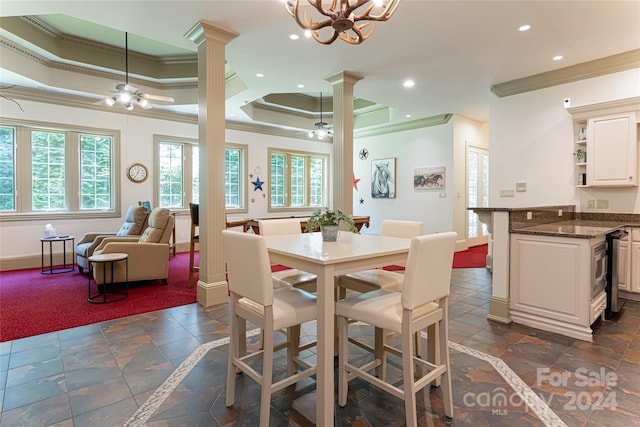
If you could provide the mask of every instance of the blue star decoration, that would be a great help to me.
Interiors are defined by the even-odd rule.
[[[256,177],[256,180],[251,182],[254,186],[254,191],[261,190],[259,191],[264,191],[262,187],[262,186],[264,183],[262,180],[261,182],[259,177]]]

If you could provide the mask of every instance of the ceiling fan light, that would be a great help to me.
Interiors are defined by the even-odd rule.
[[[133,104],[129,102],[129,103],[125,105],[125,108],[130,111],[133,110]]]
[[[131,99],[131,95],[129,93],[123,92],[118,95],[119,101],[124,104],[126,104],[130,103]]]
[[[138,98],[137,100],[138,102],[143,108],[148,106],[148,103],[146,99],[142,98]]]
[[[105,100],[106,105],[111,106],[115,105],[116,99],[115,97],[111,97],[106,99]]]

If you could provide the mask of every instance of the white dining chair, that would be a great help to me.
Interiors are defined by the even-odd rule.
[[[291,286],[311,292],[316,292],[317,287],[316,276],[313,274],[290,268],[288,269],[272,273],[274,279],[277,286]],[[295,218],[286,218],[282,219],[270,219],[258,221],[260,233],[263,236],[286,235],[298,234],[302,233],[300,220]]]
[[[230,339],[227,377],[226,406],[231,407],[235,400],[236,370],[241,371],[261,385],[260,414],[260,426],[269,426],[271,394],[316,373],[316,366],[299,358],[300,351],[309,348],[313,343],[300,347],[299,342],[301,323],[317,320],[316,296],[308,292],[288,286],[275,289],[272,281],[270,264],[266,243],[260,235],[223,230],[222,235],[226,261],[230,296],[231,335]],[[276,346],[276,350],[286,346],[287,354],[287,376],[273,384],[274,340],[274,331],[287,329],[287,342],[282,345]],[[246,324],[247,320],[265,330],[263,349],[246,355]],[[262,373],[258,372],[250,362],[262,355]],[[251,260],[252,264],[251,268],[247,268],[247,259]]]
[[[346,290],[350,290],[363,293],[379,289],[399,290],[403,279],[403,274],[390,271],[380,268],[360,271],[338,276],[336,284],[339,288],[340,300],[346,296]],[[423,222],[419,221],[412,221],[383,219],[380,234],[384,236],[407,238],[410,239],[423,233]]]
[[[395,291],[399,291],[405,276],[401,273],[378,268],[365,270],[338,276],[335,282],[337,287],[338,299],[345,299],[347,290],[363,293],[383,289]],[[423,233],[423,221],[417,221],[382,219],[380,234],[384,236],[397,237],[410,239]],[[375,349],[368,346],[360,346],[366,350],[375,353],[379,353],[381,347],[385,345],[386,341],[386,333],[382,330],[376,328],[375,335]],[[415,335],[415,351],[417,356],[422,356],[422,347],[419,334]],[[356,346],[362,344],[356,342]],[[384,376],[383,372],[378,373]]]
[[[440,378],[445,415],[453,419],[453,406],[448,341],[448,302],[453,256],[457,235],[454,231],[420,236],[412,239],[403,282],[400,292],[382,289],[370,292],[352,295],[335,303],[339,329],[338,402],[341,407],[346,405],[349,379],[358,377],[405,401],[406,425],[412,427],[417,426],[416,392]],[[402,388],[370,373],[372,369],[381,366],[386,370],[387,347],[371,362],[359,367],[349,363],[349,342],[348,330],[350,321],[358,321],[400,334],[403,377]],[[414,356],[414,334],[434,325],[438,329],[437,356],[433,363]],[[425,370],[416,370],[415,365],[421,366]],[[416,372],[420,377],[415,380]]]

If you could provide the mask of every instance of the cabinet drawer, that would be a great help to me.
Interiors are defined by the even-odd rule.
[[[591,301],[590,314],[590,319],[589,324],[593,323],[604,311],[606,308],[606,293],[607,292],[603,291]]]
[[[633,241],[640,241],[640,228],[632,228],[631,231],[630,236],[630,240]]]

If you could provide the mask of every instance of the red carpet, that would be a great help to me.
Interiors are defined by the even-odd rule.
[[[130,284],[128,297],[121,301],[105,304],[92,304],[87,301],[88,293],[87,287],[88,275],[77,271],[52,275],[41,275],[40,268],[34,269],[8,271],[0,273],[0,342],[56,331],[118,318],[192,303],[196,302],[196,287],[188,288],[188,271],[189,253],[180,253],[169,261],[169,286],[163,286],[160,280],[134,283]],[[92,292],[96,292],[95,283]]]
[[[467,250],[454,253],[453,268],[484,268],[486,265],[486,258],[488,251],[488,244],[472,247]]]

